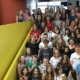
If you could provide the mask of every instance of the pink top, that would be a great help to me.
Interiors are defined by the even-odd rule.
[[[25,13],[22,15],[24,16],[24,20],[27,20],[31,17]]]

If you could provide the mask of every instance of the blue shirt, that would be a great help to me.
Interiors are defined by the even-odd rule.
[[[52,57],[52,53],[53,53],[51,48],[47,48],[49,49],[42,49],[40,50],[40,54],[39,59],[42,60],[43,60],[44,57],[48,57],[50,59]]]
[[[23,18],[18,18],[18,22],[23,22]]]
[[[75,69],[78,74],[78,78],[80,79],[80,65],[79,63],[76,67],[76,69]]]

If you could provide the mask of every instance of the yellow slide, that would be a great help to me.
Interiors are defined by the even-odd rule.
[[[21,53],[22,54],[24,51],[24,49],[26,41],[29,39],[29,32],[33,23],[34,22],[29,21],[27,22],[19,23],[11,24],[0,26],[0,80],[17,80],[16,65],[18,61],[18,59]],[[26,37],[27,35],[27,39]],[[25,40],[25,44],[24,42]]]

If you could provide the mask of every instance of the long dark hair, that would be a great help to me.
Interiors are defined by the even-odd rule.
[[[53,8],[51,6],[49,10],[52,14],[53,12]],[[51,10],[52,10],[52,11],[51,12]]]
[[[75,70],[71,70],[71,73],[73,80],[77,80],[77,74]]]
[[[48,15],[47,15],[45,19],[46,19],[46,25],[47,23],[47,17],[49,17],[50,19],[49,23],[50,21],[51,23],[51,17]]]
[[[66,30],[68,30],[69,31],[68,36],[69,38],[71,34],[70,35],[70,30],[71,29],[67,28],[65,30],[65,36],[66,34]]]
[[[70,42],[70,40],[74,41],[74,46],[76,42],[74,38],[73,39],[72,37],[68,39],[68,42]],[[70,46],[70,43],[69,44]]]
[[[72,31],[71,34],[71,38],[76,38],[76,35],[74,31]],[[72,37],[72,32],[74,35],[74,37]]]
[[[76,43],[76,39],[77,39],[76,33],[74,31],[70,33],[71,35],[70,39],[71,38],[75,39],[74,40],[74,43]],[[72,37],[72,34],[74,34],[74,37]]]
[[[42,12],[40,8],[38,8],[37,11],[37,15],[41,15],[42,18]]]
[[[28,8],[25,8],[25,11],[27,9],[28,11],[28,15],[31,16],[31,15]]]
[[[64,51],[65,53],[65,48],[69,49],[68,50],[68,53],[70,53],[70,50],[68,46],[65,46]]]
[[[79,11],[79,7],[77,6],[74,8],[78,8],[78,13]]]
[[[60,34],[60,31],[59,27],[57,26],[54,28],[57,29],[59,31],[58,34]],[[56,33],[55,30],[54,33]]]
[[[62,10],[64,9],[65,11],[64,15],[62,11],[61,16],[62,17],[66,17],[67,13],[66,15],[66,11],[64,7]]]
[[[38,14],[37,17],[37,21],[39,16],[41,17],[40,21],[42,21],[42,15]]]
[[[70,50],[68,46],[65,46],[64,51],[64,56],[65,54],[69,57],[67,58],[70,58],[71,54]],[[65,51],[66,47],[68,50],[68,52]]]
[[[26,57],[24,55],[20,55],[18,62],[19,63],[21,64],[21,60],[20,60],[22,56]],[[25,65],[25,61],[24,59],[24,63]]]
[[[59,76],[59,70],[62,69],[63,70],[61,65],[59,66],[57,66],[55,70],[56,75]]]
[[[41,75],[40,71],[38,67],[35,67],[33,71],[33,73],[36,68],[38,71],[38,75],[40,76]],[[34,73],[34,75],[35,75],[35,74]]]
[[[22,71],[22,75],[24,75],[23,71],[25,70],[23,69],[27,69],[27,74],[25,75],[29,77],[29,74],[28,67],[23,67]]]
[[[59,9],[59,15],[61,12],[61,10],[59,6],[56,7]]]
[[[45,78],[45,80],[47,80],[49,78],[49,74],[47,70],[50,66],[52,70],[51,73],[51,80],[54,80],[54,74],[53,69],[51,65],[48,65],[46,69]]]
[[[76,33],[76,29],[77,30],[79,31],[79,35],[80,33],[80,28],[76,28],[75,31],[75,35]],[[78,35],[76,35],[76,36],[77,36]]]
[[[60,62],[61,62],[64,66],[65,65],[70,65],[70,61],[67,55],[63,55]],[[64,64],[63,63],[63,61],[66,56],[66,63]]]

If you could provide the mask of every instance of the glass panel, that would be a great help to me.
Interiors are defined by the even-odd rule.
[[[45,8],[47,8],[47,6],[38,6],[38,8],[40,8],[43,13],[45,12]]]
[[[42,13],[45,13],[45,10],[43,8]]]
[[[49,3],[47,2],[38,2],[38,6],[43,5],[47,5]]]
[[[61,5],[61,1],[53,1],[55,2],[52,1],[47,3],[49,4],[47,5],[52,5],[53,6],[57,5]]]
[[[48,5],[54,5],[54,2],[49,2]]]
[[[53,9],[56,13],[56,6],[59,6],[61,10],[63,6],[61,5],[61,1],[51,1],[49,2],[38,2],[37,6],[39,9],[40,7],[43,13],[45,10],[45,8],[49,7],[47,8],[53,7]]]
[[[47,6],[38,6],[38,8],[42,9],[40,10],[44,9],[44,11],[46,7],[47,9]]]
[[[56,1],[55,0],[54,5],[61,5],[61,1]]]
[[[67,9],[67,6],[64,6],[65,9]]]
[[[31,6],[30,5],[31,11],[30,11],[32,15],[33,11],[32,10],[35,9],[36,9],[36,2],[33,2],[30,4],[35,6]]]

